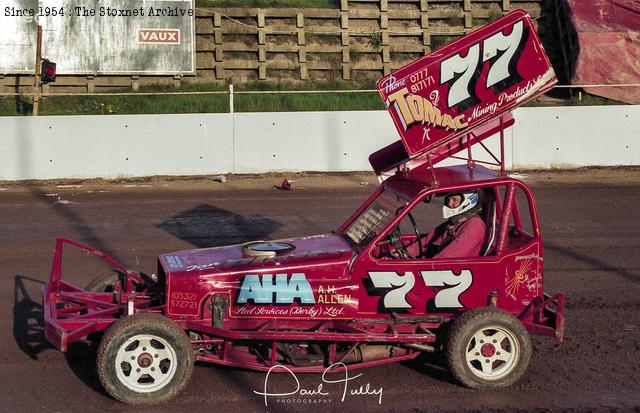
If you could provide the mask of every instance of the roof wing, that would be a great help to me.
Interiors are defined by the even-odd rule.
[[[404,164],[411,169],[414,165],[435,164],[445,159],[452,157],[457,153],[469,148],[476,143],[480,143],[482,146],[482,141],[498,133],[502,133],[506,129],[516,123],[513,115],[509,112],[496,119],[492,119],[468,131],[444,142],[430,151],[414,157],[409,156],[401,140],[399,140],[373,153],[369,157],[369,161],[375,173],[379,175],[386,173]],[[486,151],[496,160],[495,166],[502,165],[502,160],[499,160],[485,147]]]
[[[557,79],[529,16],[523,10],[516,10],[428,55],[410,63],[377,81],[377,88],[399,132],[406,155],[411,159],[430,152],[439,159],[453,154],[450,150],[434,151],[485,123],[500,118],[504,114],[547,91],[556,83]],[[385,169],[392,164],[392,160],[381,162],[375,152],[370,159],[375,170]],[[389,149],[396,157],[402,155],[396,143]]]

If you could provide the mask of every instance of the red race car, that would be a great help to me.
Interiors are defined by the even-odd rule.
[[[427,353],[444,352],[453,374],[463,385],[474,388],[508,387],[526,371],[532,351],[529,333],[546,334],[562,341],[564,296],[560,293],[548,297],[543,290],[542,242],[533,195],[528,185],[504,174],[503,148],[504,130],[515,122],[509,111],[552,87],[556,79],[528,15],[518,10],[382,78],[377,86],[402,139],[371,155],[369,159],[382,184],[342,226],[330,233],[300,238],[183,251],[159,256],[156,276],[133,273],[100,251],[64,238],[57,239],[51,275],[43,290],[47,339],[57,348],[66,352],[70,343],[102,332],[97,358],[98,375],[104,388],[116,399],[133,405],[166,402],[186,387],[196,361],[267,371],[279,365],[293,372],[322,372],[338,363],[354,368],[412,359]],[[113,274],[93,280],[84,290],[61,279],[62,251],[66,244],[98,255],[116,270]],[[495,168],[489,170],[471,157],[473,144],[488,150]],[[493,154],[482,141],[499,133],[501,154]],[[447,158],[467,159],[465,165],[446,167],[432,166]]]

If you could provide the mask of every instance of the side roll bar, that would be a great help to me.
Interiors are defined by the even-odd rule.
[[[66,238],[58,237],[60,238],[56,238],[55,247],[51,271],[49,281],[50,291],[60,291],[60,282],[62,262],[62,252],[64,244],[68,244],[90,253],[97,255],[111,265],[124,273],[128,273],[127,268],[113,258],[101,251],[91,247]]]

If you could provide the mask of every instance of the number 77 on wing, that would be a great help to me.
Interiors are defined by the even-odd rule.
[[[399,69],[380,79],[377,83],[377,88],[394,122],[409,155],[415,155],[435,147],[469,130],[475,126],[508,111],[549,90],[558,81],[529,16],[523,10],[516,10],[490,24],[460,38],[446,46]]]

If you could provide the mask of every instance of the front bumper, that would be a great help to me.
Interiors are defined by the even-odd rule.
[[[565,297],[563,293],[557,293],[551,296],[546,294],[541,298],[533,301],[522,313],[519,317],[529,332],[552,336],[559,342],[563,342],[565,325],[564,320],[564,301]]]

